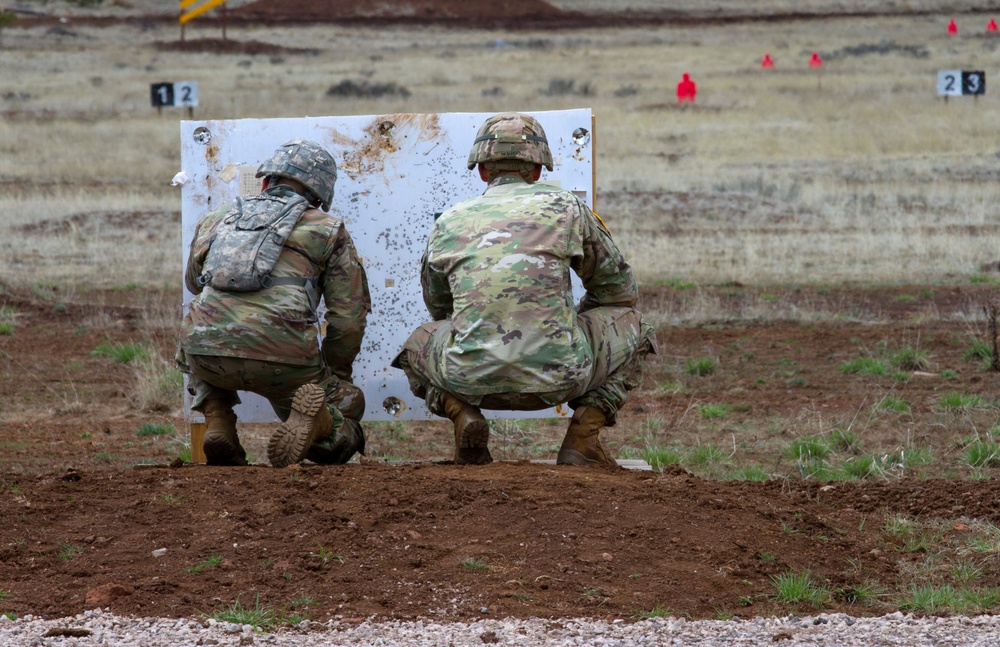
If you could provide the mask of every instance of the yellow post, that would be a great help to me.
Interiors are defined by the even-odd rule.
[[[204,453],[203,446],[204,439],[207,427],[206,423],[202,422],[189,422],[191,455],[191,462],[195,464],[202,464],[206,463],[206,457]]]

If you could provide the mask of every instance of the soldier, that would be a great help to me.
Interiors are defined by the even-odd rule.
[[[392,365],[405,371],[414,394],[425,399],[429,410],[454,422],[456,464],[484,464],[493,461],[488,446],[489,426],[480,409],[509,410],[540,410],[567,402],[575,410],[557,457],[558,464],[618,466],[600,444],[599,430],[616,423],[616,413],[640,381],[643,358],[656,349],[652,331],[635,308],[638,292],[633,273],[601,220],[574,193],[538,182],[544,165],[550,172],[554,166],[544,131],[534,117],[505,112],[488,118],[478,132],[468,159],[468,169],[477,167],[481,179],[488,184],[484,194],[462,202],[445,211],[434,224],[422,262],[421,279],[425,304],[434,320],[414,330]],[[587,293],[578,305],[573,305],[570,269],[581,278]]]
[[[196,295],[183,322],[177,357],[178,366],[189,375],[188,389],[194,399],[191,408],[204,414],[207,428],[203,446],[208,465],[247,465],[246,453],[239,440],[233,406],[239,403],[237,390],[254,392],[266,397],[282,422],[268,442],[268,460],[278,468],[306,459],[323,464],[345,463],[357,452],[364,453],[365,439],[360,423],[365,407],[363,392],[352,383],[352,364],[359,352],[371,306],[367,278],[351,238],[341,220],[326,213],[333,198],[337,169],[333,156],[314,142],[294,138],[280,147],[259,168],[255,176],[264,180],[260,195],[245,196],[203,218],[196,227],[185,275],[186,288]],[[317,340],[317,307],[322,296],[326,306],[326,328],[321,347]]]

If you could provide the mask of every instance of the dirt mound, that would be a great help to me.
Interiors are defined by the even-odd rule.
[[[319,50],[311,49],[290,47],[252,40],[238,40],[215,38],[200,38],[171,41],[158,41],[153,44],[155,48],[162,51],[209,52],[248,55],[312,54],[316,54]]]
[[[813,323],[754,321],[666,329],[660,334],[661,354],[650,362],[646,388],[627,404],[606,442],[614,451],[630,432],[651,434],[661,425],[672,439],[696,437],[705,447],[731,445],[772,473],[765,482],[708,480],[675,466],[662,472],[572,468],[515,460],[532,447],[557,446],[565,425],[540,421],[522,438],[497,435],[495,456],[509,459],[483,467],[449,465],[447,422],[369,426],[370,460],[339,467],[219,468],[180,464],[185,428],[178,414],[136,411],[130,367],[98,351],[142,341],[153,356],[171,357],[178,291],[155,295],[127,290],[81,295],[3,287],[0,307],[14,329],[0,337],[0,588],[0,613],[63,616],[98,606],[123,614],[188,617],[229,609],[237,602],[319,620],[368,618],[597,617],[630,619],[659,612],[701,618],[843,611],[855,615],[878,615],[898,609],[899,599],[890,593],[865,597],[863,591],[907,591],[943,549],[959,564],[995,555],[996,545],[967,556],[970,538],[1000,525],[1000,480],[943,480],[960,468],[964,427],[936,404],[947,390],[991,398],[999,378],[976,368],[947,380],[924,376],[894,387],[914,405],[905,422],[893,413],[870,417],[849,461],[876,453],[887,476],[901,470],[922,476],[826,482],[770,461],[802,424],[803,406],[830,421],[853,418],[877,380],[894,385],[890,376],[862,380],[837,368],[860,347],[872,348],[911,331],[915,314],[927,311],[910,287],[789,291],[798,307],[848,304],[863,320]],[[942,366],[963,366],[963,346],[956,345],[954,323],[944,319],[921,323],[922,347]],[[819,606],[778,602],[774,577],[805,572],[832,597]],[[672,364],[717,351],[724,363],[711,375],[691,379],[690,393],[677,392]],[[933,442],[940,454],[936,464],[910,468],[890,455],[904,430],[918,447]],[[992,288],[938,289],[932,297],[936,312],[966,312]],[[726,401],[732,411],[713,437],[691,419],[702,402]],[[679,311],[689,290],[645,289],[642,307],[654,312]],[[936,541],[933,555],[908,536],[885,531],[896,515],[917,521]],[[717,289],[726,307],[741,312],[753,291],[732,286]],[[984,590],[1000,585],[1000,569],[983,560],[976,585]],[[971,410],[962,413],[984,430],[995,415]],[[397,450],[416,462],[400,465],[374,459]],[[151,419],[178,433],[142,432]],[[148,336],[155,315],[169,321],[158,335]]]
[[[0,503],[0,578],[8,595],[3,609],[19,614],[67,615],[98,604],[120,614],[191,617],[230,607],[235,601],[306,614],[313,619],[368,617],[462,619],[489,617],[575,617],[633,618],[658,608],[697,618],[713,618],[721,613],[774,614],[772,575],[805,570],[839,594],[832,607],[858,615],[884,613],[888,607],[851,605],[848,592],[868,581],[891,582],[911,557],[880,535],[878,523],[865,523],[867,511],[905,502],[916,484],[903,482],[876,487],[842,484],[822,490],[806,485],[704,481],[677,469],[668,473],[592,470],[520,462],[477,467],[430,464],[402,466],[369,463],[335,467],[251,468],[153,467],[124,470],[68,471],[32,476],[7,476]],[[920,482],[922,509],[948,510],[974,496],[997,501],[1000,483]],[[997,524],[1000,513],[980,510]]]
[[[462,0],[407,0],[395,2],[381,2],[377,0],[290,0],[281,3],[259,0],[232,13],[238,21],[258,21],[268,23],[296,23],[301,24],[337,22],[343,23],[430,24],[483,28],[506,27],[539,28],[551,23],[562,24],[567,20],[583,18],[581,14],[561,10],[541,0],[505,0],[487,3]]]

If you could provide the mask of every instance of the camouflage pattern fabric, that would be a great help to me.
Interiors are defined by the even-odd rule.
[[[296,138],[287,142],[277,149],[268,160],[262,163],[255,174],[257,178],[271,177],[289,178],[302,183],[312,194],[309,201],[318,200],[324,210],[328,210],[332,202],[337,174],[335,159],[321,146],[313,141]]]
[[[471,171],[478,163],[514,160],[544,165],[550,172],[554,169],[551,152],[544,132],[540,124],[533,117],[517,113],[502,113],[488,118],[479,129],[466,165]]]
[[[583,202],[572,193],[548,185],[525,183],[519,176],[503,175],[492,181],[483,195],[460,203],[443,214],[434,225],[422,263],[423,299],[436,323],[423,325],[410,336],[393,365],[406,371],[413,393],[425,399],[431,411],[441,416],[440,393],[452,393],[471,404],[488,408],[537,409],[565,402],[600,406],[613,425],[615,413],[639,381],[643,356],[655,350],[651,326],[644,324],[634,307],[639,294],[632,270],[601,223]],[[574,309],[569,271],[579,274],[587,293]]]
[[[176,360],[179,366],[188,376],[188,391],[193,396],[192,409],[200,412],[206,400],[219,399],[230,406],[240,403],[237,391],[246,391],[256,393],[266,398],[279,418],[284,422],[290,415],[292,400],[297,389],[304,384],[315,383],[325,390],[327,407],[334,419],[333,429],[330,437],[317,443],[315,456],[323,456],[322,450],[346,444],[349,451],[341,451],[336,460],[315,462],[347,462],[355,451],[364,453],[364,435],[360,425],[365,409],[365,397],[360,388],[335,376],[321,362],[317,354],[315,364],[308,366],[281,364],[233,357],[189,355],[179,350]]]
[[[272,271],[283,249],[284,244],[298,220],[308,207],[306,199],[297,195],[288,198],[275,195],[263,194],[245,199],[238,198],[229,213],[216,225],[215,236],[203,267],[203,273],[198,282],[225,291],[257,291],[270,286]]]
[[[363,392],[352,384],[353,362],[360,351],[371,303],[367,279],[350,236],[339,219],[314,209],[306,209],[292,230],[274,266],[273,277],[317,277],[314,284],[326,303],[325,332],[321,347],[317,342],[318,324],[315,301],[309,293],[310,286],[280,283],[263,290],[247,292],[224,291],[198,284],[219,224],[230,210],[228,205],[206,216],[196,227],[185,275],[186,286],[195,295],[183,320],[176,358],[178,367],[189,375],[188,386],[194,398],[192,409],[199,410],[206,399],[219,398],[236,404],[238,389],[263,394],[283,421],[289,416],[292,397],[299,386],[313,381],[324,388],[336,430],[347,424],[344,430],[364,442],[359,423],[365,409]],[[281,185],[266,190],[268,196],[289,197],[295,193]]]
[[[199,285],[198,281],[219,223],[230,210],[224,207],[203,218],[196,227],[185,275],[186,288],[196,295],[182,324],[180,347],[188,354],[232,357],[306,366],[314,365],[317,353],[317,315],[311,304],[307,286],[280,285],[254,292],[229,292]],[[371,306],[367,279],[351,238],[339,219],[314,209],[308,209],[301,215],[273,269],[273,277],[317,277],[316,285],[326,304],[326,329],[322,347],[322,355],[333,374],[350,382],[353,362],[359,352]],[[267,191],[278,195],[287,188],[279,186]]]

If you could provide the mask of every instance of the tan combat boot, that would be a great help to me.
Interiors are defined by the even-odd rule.
[[[596,466],[600,465],[618,467],[617,462],[608,456],[600,442],[599,433],[606,423],[606,416],[599,408],[588,406],[583,406],[576,409],[568,428],[567,432],[557,456],[557,464],[584,466]]]
[[[301,386],[294,394],[290,414],[287,420],[280,425],[269,440],[267,452],[269,461],[273,467],[283,467],[301,462],[305,458],[310,447],[316,440],[323,440],[330,436],[334,422],[326,404],[325,392],[319,385],[310,383]]]
[[[455,443],[455,464],[488,464],[493,460],[488,449],[489,431],[488,422],[478,408],[468,404],[451,395],[446,393],[441,400],[446,416],[454,423]]]
[[[206,400],[203,405],[203,413],[205,418],[206,430],[203,445],[207,465],[214,466],[243,466],[247,465],[245,449],[240,444],[236,427],[237,418],[231,406],[218,398]]]

